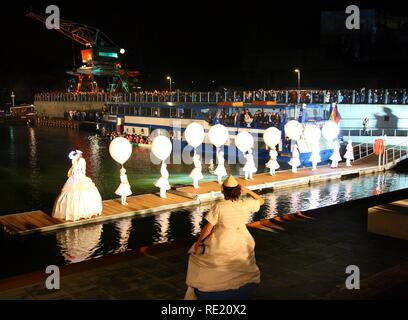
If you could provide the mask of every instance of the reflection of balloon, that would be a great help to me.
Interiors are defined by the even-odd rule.
[[[334,122],[333,121],[329,121],[325,123],[322,128],[322,134],[325,139],[329,141],[336,139],[339,133],[339,129],[338,125]]]
[[[169,157],[171,153],[172,149],[172,143],[171,143],[170,139],[165,136],[159,136],[155,138],[154,138],[151,149],[154,155],[159,159],[163,161]]]
[[[250,133],[246,132],[241,132],[237,134],[235,138],[235,144],[240,151],[245,152],[252,148],[254,144],[254,139]]]
[[[116,137],[110,144],[109,148],[109,152],[111,156],[114,160],[122,165],[129,159],[132,153],[132,147],[129,141],[126,139],[122,137]]]
[[[221,147],[224,143],[225,144],[229,137],[228,131],[226,127],[220,124],[215,124],[217,125],[212,126],[210,130],[209,131],[208,136],[211,143],[217,147]]]
[[[281,137],[281,131],[279,130],[275,127],[271,127],[264,131],[263,138],[266,145],[271,148],[276,146],[280,141]]]
[[[298,121],[294,120],[290,120],[284,127],[286,136],[293,140],[298,140],[300,137],[302,133],[302,126]]]
[[[189,145],[193,147],[193,148],[197,148],[203,142],[204,138],[205,135],[203,126],[198,123],[194,122],[190,124],[186,127],[185,133],[185,137]]]
[[[314,144],[318,142],[321,136],[321,132],[320,128],[316,125],[310,124],[311,125],[306,125],[304,132],[304,134],[306,141],[312,144]]]

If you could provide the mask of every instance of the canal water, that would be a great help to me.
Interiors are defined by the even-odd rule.
[[[0,125],[0,215],[40,209],[49,212],[53,203],[66,179],[66,173],[71,164],[67,156],[70,150],[81,149],[87,162],[87,175],[91,177],[96,184],[104,199],[115,197],[114,191],[119,183],[119,166],[109,156],[108,143],[86,133],[55,128],[33,128],[21,126],[9,127]],[[204,206],[192,209],[160,213],[146,217],[136,217],[118,220],[109,223],[92,225],[19,238],[9,238],[4,235],[0,237],[0,277],[4,277],[30,271],[42,269],[51,264],[63,265],[82,261],[139,248],[143,246],[191,238],[199,234],[203,221],[203,217],[210,207]],[[283,214],[309,210],[406,188],[408,184],[408,172],[390,172],[325,183],[288,189],[284,189],[262,194],[265,199],[265,204],[260,211],[252,216],[250,220],[257,220]],[[128,175],[134,194],[157,192],[153,184],[159,175],[160,167],[151,163],[149,155],[150,150],[146,148],[135,148],[132,157],[126,165]],[[193,165],[168,165],[171,185],[191,183],[188,175]],[[204,165],[205,179],[213,179],[209,167]],[[226,169],[238,175],[240,166],[236,165]],[[258,171],[267,171],[261,163]]]

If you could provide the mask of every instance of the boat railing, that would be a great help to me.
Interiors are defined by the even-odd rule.
[[[107,103],[111,102],[122,103],[204,103],[235,102],[252,103],[265,101],[286,104],[307,104],[318,103],[327,104],[331,103],[344,104],[408,104],[407,89],[369,89],[353,90],[349,89],[335,90],[260,90],[232,90],[210,91],[159,91],[143,92],[121,93],[95,92],[96,93],[84,92],[72,93],[59,92],[39,93],[35,95],[35,101],[40,101],[61,102],[65,101],[92,102],[102,102]]]
[[[354,146],[353,145],[353,150],[354,160],[358,160],[369,156],[373,154],[374,152],[374,147],[373,143],[361,143]]]
[[[393,128],[383,128],[365,129],[367,130],[356,128],[344,128],[340,130],[340,134],[344,137],[359,136],[369,136],[380,137],[384,136],[393,137],[408,137],[408,130]]]
[[[386,147],[384,154],[384,159],[383,161],[384,165],[388,165],[390,163],[395,164],[400,161],[406,159],[408,155],[408,140],[407,140],[397,145]]]

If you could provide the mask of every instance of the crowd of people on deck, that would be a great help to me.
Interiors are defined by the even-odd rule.
[[[123,135],[119,133],[116,131],[107,131],[103,126],[100,131],[100,136],[110,142],[111,141],[116,138],[121,136],[127,139],[131,144],[135,144],[139,145],[141,144],[148,145],[152,143],[152,139],[149,137],[142,134],[138,134],[134,133],[132,134],[124,133]]]
[[[322,103],[373,104],[377,103],[392,104],[408,104],[408,95],[405,89],[368,89],[364,88],[356,90],[349,89],[339,90],[266,90],[262,89],[252,90],[235,90],[226,88],[222,90],[206,92],[190,92],[178,90],[170,91],[166,90],[142,91],[127,93],[91,92],[55,92],[39,93],[35,95],[35,101],[85,101],[136,102],[212,102],[225,101],[249,103],[255,101],[275,101],[278,103]]]
[[[103,116],[105,115],[106,111],[94,110],[87,111],[83,110],[82,111],[78,110],[70,110],[64,112],[64,120],[87,121],[99,123],[103,120]]]
[[[229,114],[224,110],[220,110],[216,112],[210,112],[208,115],[207,121],[212,124],[222,124],[226,126],[231,126],[235,127],[239,126],[243,127],[262,128],[267,128],[272,126],[280,128],[282,120],[285,116],[283,111],[272,112],[266,111],[260,109],[256,110],[253,115],[249,109],[245,109],[240,112],[236,111]]]

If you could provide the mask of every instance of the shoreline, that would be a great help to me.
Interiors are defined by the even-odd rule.
[[[108,270],[113,269],[122,264],[126,264],[132,261],[137,261],[142,264],[146,259],[150,261],[158,260],[162,256],[174,257],[175,260],[181,259],[185,262],[186,257],[179,257],[180,252],[187,256],[187,251],[194,241],[189,238],[183,238],[167,243],[142,247],[137,250],[132,250],[122,253],[106,256],[68,265],[60,266],[61,277],[75,277],[87,272],[96,272],[99,270]],[[313,220],[295,219],[293,223],[308,223],[310,224],[317,223],[315,219],[330,218],[332,214],[342,215],[348,215],[352,212],[361,213],[353,218],[356,219],[362,219],[363,222],[367,220],[367,208],[373,206],[398,200],[405,199],[407,189],[404,189],[366,198],[353,200],[343,203],[303,212],[302,213],[314,219]],[[22,288],[43,283],[48,275],[44,271],[39,270],[0,279],[0,299],[6,294]],[[273,233],[268,232],[263,229],[255,227],[250,227],[251,233],[255,236],[256,242],[256,255],[262,257],[264,249],[267,247],[264,241],[273,241]],[[292,224],[293,219],[289,219],[283,224],[274,221],[274,223],[286,227],[285,223]],[[402,242],[404,240],[390,239],[386,241],[390,241]],[[186,271],[186,267],[182,270],[183,276]],[[374,237],[387,238],[380,236],[374,235]],[[360,215],[365,212],[365,216]],[[181,278],[180,273],[177,277]]]

